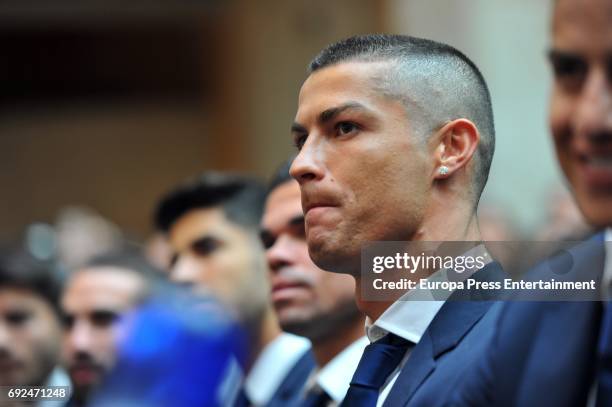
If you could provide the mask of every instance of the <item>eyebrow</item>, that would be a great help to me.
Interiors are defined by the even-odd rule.
[[[580,59],[581,55],[574,52],[569,51],[565,51],[558,49],[552,48],[548,50],[547,55],[550,61],[551,60],[555,60],[560,58],[567,59]]]
[[[350,101],[339,106],[333,107],[325,110],[318,115],[318,121],[320,124],[324,124],[332,120],[340,114],[348,110],[359,110],[368,111],[368,109],[362,103]],[[304,126],[299,123],[294,122],[291,127],[291,133],[303,133],[307,134],[308,132]]]
[[[289,220],[288,224],[291,226],[300,226],[304,224],[304,215],[297,215]]]
[[[347,110],[369,110],[365,106],[357,102],[347,102],[345,104],[325,110],[319,114],[318,121],[323,124],[332,120],[341,113]]]

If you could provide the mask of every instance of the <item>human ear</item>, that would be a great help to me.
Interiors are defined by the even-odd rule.
[[[480,141],[480,134],[475,124],[471,121],[467,119],[461,118],[446,123],[436,134],[436,139],[437,145],[435,151],[434,179],[444,179],[450,177],[462,168],[466,167],[473,157]]]

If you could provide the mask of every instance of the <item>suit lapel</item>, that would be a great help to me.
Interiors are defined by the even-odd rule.
[[[414,394],[436,367],[437,360],[440,356],[456,347],[470,330],[482,317],[492,305],[492,301],[471,301],[460,297],[471,294],[467,291],[451,297],[442,307],[428,328],[419,342],[413,349],[408,359],[383,405],[385,407],[395,407],[407,404]],[[472,276],[477,280],[496,281],[503,279],[505,275],[498,263],[493,262]]]
[[[413,348],[409,357],[398,377],[382,407],[395,407],[403,405],[408,402],[414,393],[426,378],[434,371],[436,363],[432,355],[432,344],[429,335],[424,335],[420,342]]]
[[[267,407],[279,407],[292,404],[292,400],[294,400],[301,396],[301,391],[310,374],[315,367],[316,363],[312,351],[308,350],[296,363],[284,379],[271,399],[267,404]]]

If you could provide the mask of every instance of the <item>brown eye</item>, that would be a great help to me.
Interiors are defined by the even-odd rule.
[[[336,130],[338,134],[338,135],[342,135],[349,134],[355,131],[356,130],[358,130],[358,126],[353,123],[349,122],[339,122],[336,126]]]
[[[193,252],[199,256],[205,256],[209,255],[219,248],[220,242],[213,238],[209,237],[205,237],[196,241],[192,244],[192,248]]]
[[[305,225],[302,221],[302,223],[294,225],[292,228],[292,233],[295,237],[299,238],[304,239],[306,235],[305,229]]]
[[[110,311],[96,311],[91,314],[91,320],[92,324],[98,327],[105,327],[109,326],[113,323],[118,319],[118,315],[114,312]]]
[[[301,150],[306,141],[307,137],[307,135],[302,134],[294,137],[294,146],[299,150]]]
[[[23,311],[19,310],[20,311],[11,311],[6,314],[5,317],[7,323],[14,326],[20,326],[26,323],[31,317],[31,313],[27,311]]]
[[[65,314],[64,313],[61,317],[62,324],[64,328],[65,329],[69,330],[73,327],[75,318],[74,317],[73,315]]]
[[[265,249],[267,249],[271,248],[274,244],[276,240],[274,236],[266,231],[262,231],[260,234],[260,239]]]
[[[577,56],[556,52],[554,51],[550,53],[549,58],[552,66],[555,79],[564,89],[571,91],[578,91],[581,87],[588,73],[588,66],[584,59]]]

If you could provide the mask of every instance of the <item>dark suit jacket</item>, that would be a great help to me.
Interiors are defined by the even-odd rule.
[[[478,364],[457,380],[450,405],[475,406],[536,406],[540,407],[585,406],[593,381],[597,344],[602,308],[599,301],[541,302],[509,301],[495,305],[499,317],[495,324],[495,332],[488,350]],[[586,279],[600,280],[604,269],[605,249],[601,234],[569,250],[572,272]],[[549,275],[551,263],[538,265],[531,274],[532,279]]]
[[[269,407],[284,407],[297,405],[302,398],[302,391],[307,380],[310,374],[315,367],[316,363],[312,351],[308,350],[296,363],[292,369],[289,372],[271,399],[266,406]],[[274,368],[272,365],[270,368]]]
[[[442,404],[446,401],[444,397],[451,382],[478,359],[489,341],[495,317],[489,314],[494,298],[489,291],[478,292],[474,290],[466,291],[454,293],[442,307],[418,343],[412,351],[383,405],[387,407],[410,406],[424,406],[431,407]],[[498,263],[492,262],[471,277],[480,281],[501,281],[507,277]],[[468,300],[477,296],[479,300]]]

